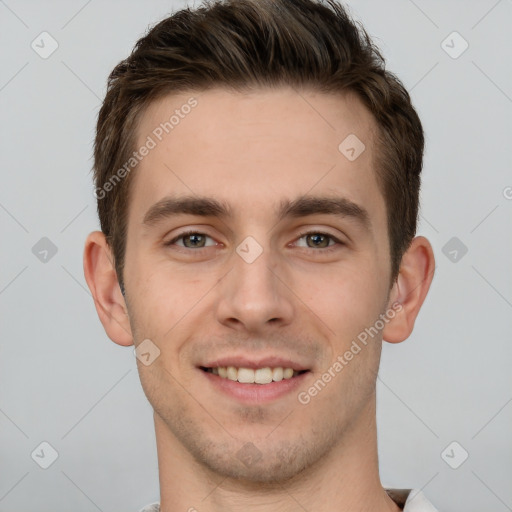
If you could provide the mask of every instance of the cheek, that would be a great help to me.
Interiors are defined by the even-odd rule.
[[[357,335],[359,330],[374,322],[378,316],[385,298],[385,293],[377,261],[361,255],[336,266],[332,265],[306,272],[295,272],[292,277],[297,296],[303,299],[313,312],[333,330],[336,336],[346,339],[347,335]]]
[[[207,315],[213,311],[212,301],[214,297],[213,291],[217,280],[212,274],[201,273],[201,278],[197,278],[198,272],[189,268],[178,269],[176,266],[172,267],[165,265],[141,265],[137,268],[138,272],[130,275],[131,290],[137,290],[131,299],[130,318],[133,332],[137,334],[139,342],[148,337],[160,348],[160,357],[158,361],[171,371],[179,365],[184,356],[182,349],[187,346],[191,338],[197,335],[197,331],[204,323],[213,320]]]

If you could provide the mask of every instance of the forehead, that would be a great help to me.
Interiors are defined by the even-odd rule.
[[[130,218],[141,224],[147,209],[166,196],[209,196],[230,205],[232,211],[240,216],[246,213],[256,223],[256,217],[271,217],[284,200],[290,201],[307,194],[343,197],[357,204],[364,205],[373,224],[385,215],[385,204],[376,182],[374,139],[376,127],[373,117],[354,94],[329,95],[312,91],[296,91],[290,88],[255,90],[247,94],[221,89],[170,95],[153,102],[141,118],[137,135],[137,148],[147,145],[152,147],[137,165],[132,183]]]

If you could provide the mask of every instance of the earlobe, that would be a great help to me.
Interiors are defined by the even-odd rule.
[[[103,233],[99,231],[94,231],[88,235],[84,249],[83,261],[85,278],[92,295],[99,318],[109,338],[117,344],[125,346],[134,345],[125,300],[119,286],[110,248]]]
[[[392,308],[395,302],[401,307],[394,307],[395,315],[383,329],[383,340],[392,343],[398,343],[408,338],[412,332],[415,321],[428,292],[433,278],[435,266],[435,259],[430,242],[424,236],[418,236],[413,239],[409,248],[403,255],[400,267],[400,271],[391,291],[388,308]]]

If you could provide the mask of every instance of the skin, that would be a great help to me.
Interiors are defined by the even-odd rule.
[[[359,100],[351,94],[335,95],[281,88],[256,90],[245,94],[219,89],[165,97],[151,104],[139,124],[138,145],[193,95],[199,104],[137,165],[131,186],[124,279],[127,299],[120,292],[111,251],[100,231],[88,235],[84,253],[85,276],[106,334],[118,345],[129,346],[150,338],[161,353],[148,367],[136,359],[144,392],[153,407],[159,466],[162,512],[197,510],[202,512],[259,511],[395,511],[400,509],[385,493],[378,474],[375,389],[383,339],[394,344],[408,338],[432,280],[435,260],[429,241],[417,236],[402,259],[399,277],[392,284],[385,201],[376,181],[374,141],[375,121]],[[270,403],[246,405],[217,391],[197,370],[198,363],[229,354],[263,355],[276,354],[305,363],[310,370],[299,391],[307,390],[350,347],[353,340],[397,302],[402,307],[377,335],[307,404],[300,404],[295,391]],[[343,196],[368,210],[369,230],[352,218],[321,214],[278,220],[274,213],[281,200],[311,195]],[[230,204],[234,216],[222,219],[188,214],[171,216],[150,227],[142,224],[146,211],[166,195],[208,196]],[[349,161],[337,148],[349,134],[356,134],[367,148],[355,161]],[[235,248],[249,235],[264,249],[252,264],[241,258]],[[236,455],[246,443],[253,443],[261,457],[247,466]],[[188,229],[204,235],[197,248],[186,237],[164,246]],[[327,238],[320,248],[301,232],[325,233],[344,243]],[[335,249],[326,254],[326,243]]]

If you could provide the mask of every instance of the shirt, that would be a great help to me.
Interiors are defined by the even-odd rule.
[[[385,489],[388,494],[403,511],[404,512],[439,512],[425,497],[421,490],[411,489]],[[141,509],[139,512],[160,512],[160,506],[158,502],[150,504]]]

